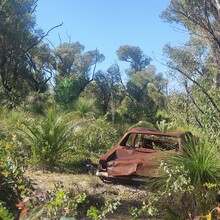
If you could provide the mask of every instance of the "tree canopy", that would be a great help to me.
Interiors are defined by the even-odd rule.
[[[51,44],[46,44],[44,40],[48,33],[62,24],[53,27],[45,33],[41,30],[36,28],[35,11],[37,4],[37,0],[21,0],[9,1],[3,0],[0,4],[0,97],[1,105],[10,109],[19,106],[24,106],[24,110],[38,108],[42,113],[44,107],[52,103],[64,109],[73,110],[78,100],[94,100],[95,110],[95,115],[105,116],[114,123],[126,123],[130,124],[145,121],[154,124],[164,119],[168,122],[174,120],[178,123],[203,127],[208,123],[210,110],[213,117],[212,121],[219,119],[220,109],[218,95],[220,84],[220,56],[219,15],[220,9],[218,0],[191,1],[187,0],[172,0],[161,16],[164,21],[182,25],[189,34],[190,40],[181,46],[168,44],[163,47],[164,54],[167,59],[166,64],[169,70],[169,81],[164,73],[157,72],[156,66],[151,65],[151,59],[139,46],[129,45],[121,45],[116,52],[118,61],[127,62],[127,69],[122,71],[117,61],[105,70],[99,69],[99,64],[106,58],[98,49],[88,50],[79,41],[73,42],[65,42],[55,47]],[[170,76],[174,77],[181,87],[175,86],[176,91],[168,92]],[[38,107],[34,105],[33,100],[39,100]],[[45,96],[40,96],[47,93]]]

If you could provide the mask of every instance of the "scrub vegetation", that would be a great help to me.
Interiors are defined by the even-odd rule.
[[[170,81],[151,64],[152,59],[145,55],[139,46],[123,45],[116,51],[119,61],[127,62],[127,69],[123,73],[118,63],[114,63],[106,70],[100,70],[97,65],[105,59],[104,55],[96,49],[89,51],[79,42],[64,42],[54,48],[43,41],[48,33],[59,26],[53,27],[46,33],[38,29],[34,15],[38,1],[28,0],[19,0],[9,1],[1,0],[0,5],[0,219],[58,219],[62,220],[73,219],[188,219],[192,220],[205,219],[220,219],[220,162],[220,131],[220,106],[219,102],[220,82],[220,9],[218,0],[171,0],[166,10],[160,13],[164,22],[177,23],[183,26],[190,36],[189,41],[182,46],[164,45],[164,52]],[[94,175],[99,157],[113,146],[126,130],[135,126],[139,126],[157,129],[163,131],[190,131],[193,135],[187,134],[182,137],[183,145],[183,154],[172,155],[160,162],[164,177],[146,180],[146,184],[139,186],[128,186],[104,184]],[[177,84],[177,88],[168,92],[169,83]],[[126,73],[126,81],[122,76]]]

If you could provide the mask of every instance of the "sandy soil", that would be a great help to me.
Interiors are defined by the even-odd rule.
[[[137,207],[141,206],[142,202],[147,200],[149,193],[145,190],[143,186],[137,185],[125,185],[109,183],[103,183],[97,176],[90,174],[83,174],[79,175],[47,172],[39,171],[27,171],[25,176],[29,177],[35,189],[48,190],[54,190],[54,184],[61,180],[63,185],[66,190],[73,190],[76,192],[85,192],[89,198],[93,198],[93,201],[91,205],[96,205],[97,202],[106,200],[113,201],[119,199],[121,203],[114,215],[111,215],[109,219],[113,220],[114,219],[120,220],[131,219],[131,216],[128,216],[129,208],[133,206]]]

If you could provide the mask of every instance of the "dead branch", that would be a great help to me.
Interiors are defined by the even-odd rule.
[[[27,52],[33,48],[33,47],[37,45],[47,36],[48,36],[51,31],[63,25],[63,23],[60,24],[55,26],[50,29],[46,32],[47,33],[43,35],[35,40],[35,41],[30,47],[26,49],[26,53]]]

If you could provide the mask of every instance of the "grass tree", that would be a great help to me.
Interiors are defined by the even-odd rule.
[[[79,98],[75,104],[74,109],[74,116],[79,119],[91,119],[95,118],[95,101],[96,100],[92,99]]]
[[[202,189],[205,183],[216,183],[220,181],[220,163],[217,163],[217,161],[220,161],[220,155],[218,146],[211,142],[207,139],[203,139],[196,137],[189,133],[183,137],[183,154],[173,157],[173,164],[184,164],[185,169],[189,171],[189,175],[191,179],[192,184],[198,189]]]
[[[71,120],[72,127],[77,131],[78,130],[79,130],[84,126],[92,121],[93,121],[96,119],[96,115],[95,100],[93,99],[83,98],[79,98],[75,103],[73,111],[72,111],[65,115],[65,118],[66,116],[67,120]]]
[[[57,164],[58,160],[62,157],[63,153],[67,150],[71,143],[71,135],[70,128],[69,124],[63,116],[58,114],[53,110],[49,110],[46,115],[42,117],[38,120],[30,124],[24,123],[24,125],[20,132],[22,139],[26,145],[30,147],[32,159],[35,164],[45,167],[49,168],[53,168],[53,166]]]
[[[166,175],[157,182],[160,186],[158,191],[162,200],[162,207],[169,211],[169,219],[185,219],[189,217],[189,213],[193,216],[200,214],[207,214],[208,210],[212,209],[218,195],[220,179],[220,162],[220,155],[218,146],[207,139],[203,139],[194,136],[190,133],[186,133],[182,138],[183,151],[181,154],[169,155],[164,161],[162,165]]]

